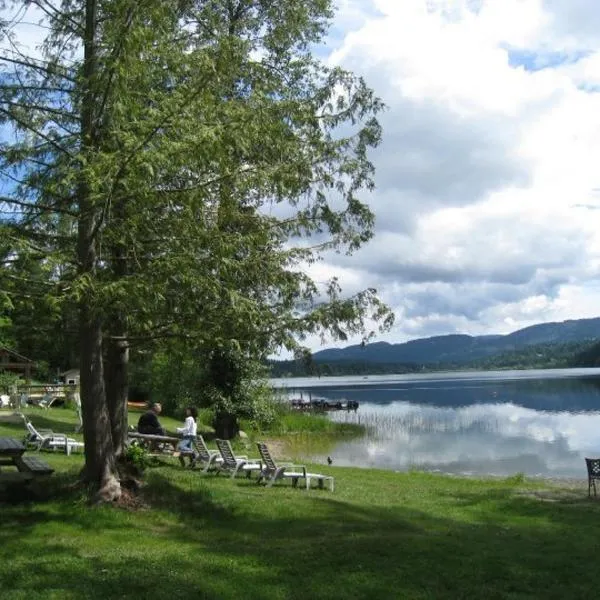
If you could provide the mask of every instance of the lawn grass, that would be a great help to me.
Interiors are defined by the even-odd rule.
[[[288,481],[267,489],[247,479],[232,480],[183,469],[168,459],[148,472],[143,497],[149,507],[138,511],[88,506],[80,492],[70,487],[82,462],[81,456],[46,453],[43,457],[57,469],[44,491],[28,498],[12,497],[0,505],[0,599],[113,599],[118,598],[296,599],[328,598],[359,599],[594,598],[600,583],[596,552],[600,538],[600,502],[587,499],[587,485],[567,492],[515,477],[504,480],[465,479],[415,472],[405,473],[312,465],[313,469],[336,477],[336,491],[293,489]],[[68,430],[60,410],[44,412],[57,431]],[[0,424],[0,435],[22,436],[23,427]]]

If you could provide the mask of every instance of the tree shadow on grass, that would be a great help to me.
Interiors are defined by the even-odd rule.
[[[278,491],[259,488],[253,483],[244,481],[234,484],[246,494],[250,506],[242,512],[230,512],[225,519],[211,519],[191,509],[195,493],[175,487],[165,496],[172,507],[177,506],[189,527],[169,532],[176,543],[188,547],[199,543],[213,555],[233,564],[250,561],[265,567],[239,581],[242,589],[252,590],[284,588],[286,597],[336,597],[336,591],[343,590],[345,598],[476,597],[537,597],[540,592],[547,598],[584,597],[600,582],[600,577],[581,577],[594,562],[593,550],[597,543],[596,532],[587,530],[588,519],[597,517],[596,507],[592,506],[592,514],[582,515],[577,507],[566,505],[558,513],[550,507],[536,513],[529,499],[511,495],[510,490],[456,496],[456,505],[499,502],[496,515],[515,514],[516,523],[493,517],[473,522],[438,517],[413,509],[393,507],[367,507],[341,501],[329,495],[306,495],[300,499],[304,505],[299,514],[287,509],[270,511],[252,510],[252,506],[274,500],[264,496]],[[302,582],[302,592],[296,589],[298,580]],[[160,484],[169,488],[169,481]],[[549,519],[554,526],[545,526]]]
[[[9,507],[0,524],[1,552],[10,552],[11,560],[0,561],[0,585],[8,582],[32,599],[39,590],[60,593],[62,598],[258,598],[262,599],[327,598],[590,598],[600,583],[595,557],[599,503],[545,503],[515,494],[513,490],[491,490],[479,493],[459,491],[445,497],[444,511],[428,512],[403,506],[371,506],[349,502],[327,492],[259,487],[252,481],[233,481],[191,473],[188,478],[172,481],[168,474],[152,473],[144,493],[155,510],[131,514],[105,509],[95,510],[65,503],[36,506],[30,519],[17,507]],[[48,538],[49,528],[57,534]]]

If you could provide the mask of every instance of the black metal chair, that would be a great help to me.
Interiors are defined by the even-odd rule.
[[[596,480],[600,480],[600,458],[585,458],[587,468],[588,476],[588,496],[591,496],[591,490],[593,486],[594,492],[594,496],[597,496],[596,484]]]

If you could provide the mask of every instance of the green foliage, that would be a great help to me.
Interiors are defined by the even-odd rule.
[[[26,87],[7,69],[0,96],[9,106],[1,118],[27,134],[21,141],[5,141],[2,168],[19,173],[21,185],[1,200],[19,217],[7,222],[12,237],[11,250],[40,274],[27,274],[22,283],[35,283],[40,299],[59,314],[69,303],[85,301],[108,320],[119,314],[130,335],[164,333],[193,336],[210,350],[232,341],[256,356],[283,345],[296,350],[302,336],[327,331],[339,340],[364,331],[367,315],[388,328],[393,317],[370,288],[351,297],[343,296],[335,278],[321,289],[299,267],[330,249],[353,251],[372,236],[373,216],[358,194],[373,187],[373,168],[366,153],[380,142],[381,132],[375,117],[383,105],[362,80],[341,69],[325,67],[311,53],[311,47],[325,36],[332,13],[332,2],[279,0],[272,6],[257,1],[243,2],[235,12],[225,0],[209,3],[193,1],[175,4],[152,0],[141,8],[136,1],[98,2],[98,48],[92,77],[79,79],[81,60],[75,49],[82,31],[76,27],[88,6],[81,2],[48,15],[49,35],[43,58],[22,67],[33,85]],[[83,271],[74,270],[75,230],[84,214],[97,222],[87,242],[96,259]],[[89,133],[76,128],[89,111],[96,113]],[[297,240],[319,234],[324,241],[311,249]],[[286,205],[282,219],[266,208],[275,204]],[[77,203],[72,195],[76,185],[88,191]],[[185,20],[210,26],[182,28]],[[89,134],[94,142],[83,146],[77,141]],[[24,298],[22,286],[13,293]],[[49,165],[40,171],[40,160]]]
[[[332,421],[325,415],[288,410],[281,410],[277,418],[272,425],[264,430],[265,433],[280,435],[295,433],[326,434],[335,436],[346,437],[354,437],[359,436],[365,433],[365,428],[360,425],[349,423],[340,423]]]
[[[0,291],[0,346],[10,346],[14,345],[14,339],[12,329],[12,322],[9,316],[9,313],[13,306],[9,296],[5,291]],[[2,231],[1,226],[0,228],[0,234]]]
[[[216,415],[226,414],[245,419],[250,422],[253,427],[263,427],[274,421],[276,414],[273,398],[273,393],[265,378],[265,369],[261,364],[235,344],[231,344],[210,353],[207,358],[207,368],[201,396],[203,400],[202,404],[213,408]]]
[[[199,428],[199,431],[202,430],[208,431],[212,429],[212,425],[214,420],[214,410],[210,408],[200,408],[198,411],[197,423]]]
[[[593,342],[595,343],[579,349],[578,350],[573,358],[571,366],[576,367],[598,367],[600,364],[600,342]]]
[[[524,484],[525,482],[525,477],[524,473],[520,472],[504,479],[505,482],[510,485],[519,486]]]
[[[253,431],[260,434],[266,434],[278,436],[292,434],[317,434],[329,436],[328,443],[332,441],[333,437],[353,437],[365,434],[365,427],[351,423],[340,423],[330,420],[327,415],[293,410],[288,404],[273,396],[272,392],[264,397],[263,413],[258,411],[254,417],[248,417],[242,418],[242,429],[246,431]],[[266,411],[267,419],[263,416]]]
[[[11,388],[15,385],[17,385],[22,382],[18,375],[5,371],[0,371],[0,392],[4,393],[8,393]]]
[[[147,450],[141,446],[136,444],[130,444],[127,448],[125,454],[125,459],[141,472],[144,472],[151,463],[151,457],[149,457]]]
[[[577,356],[594,344],[594,340],[584,340],[575,342],[565,342],[534,344],[522,349],[511,352],[505,352],[484,360],[474,361],[470,366],[483,369],[505,368],[518,369],[549,368],[568,368],[576,366]]]
[[[160,350],[154,353],[149,361],[146,378],[134,378],[132,383],[148,391],[150,399],[163,405],[163,411],[169,414],[180,414],[186,406],[206,406],[203,403],[202,392],[204,373],[203,363],[195,356],[185,355],[172,347],[166,352]]]

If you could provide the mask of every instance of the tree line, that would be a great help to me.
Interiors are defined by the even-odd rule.
[[[593,339],[575,342],[563,342],[534,344],[518,349],[502,352],[488,357],[467,361],[445,361],[388,363],[347,360],[333,361],[323,361],[313,360],[310,356],[294,360],[280,361],[268,360],[267,365],[272,377],[334,376],[346,375],[402,374],[437,371],[479,370],[572,368],[579,367],[600,367],[600,344]]]

